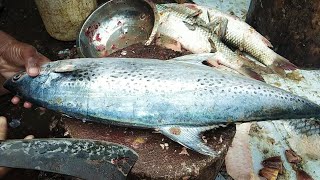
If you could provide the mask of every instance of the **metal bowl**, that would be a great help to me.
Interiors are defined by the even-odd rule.
[[[142,43],[149,44],[152,40],[156,32],[156,27],[158,19],[155,5],[147,0],[113,0],[102,5],[91,14],[84,23],[80,31],[77,41],[77,46],[80,54],[84,57],[104,57],[118,50],[137,43]]]

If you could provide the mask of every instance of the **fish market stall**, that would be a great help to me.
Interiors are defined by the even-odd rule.
[[[135,159],[140,156],[128,176],[129,179],[215,179],[226,157],[226,170],[233,179],[250,179],[261,178],[257,175],[269,178],[291,179],[302,174],[316,178],[320,176],[316,170],[320,166],[317,161],[319,149],[315,148],[311,152],[302,146],[319,146],[320,125],[318,119],[319,109],[317,80],[320,74],[317,70],[301,70],[294,64],[278,53],[268,38],[264,37],[243,21],[250,1],[239,1],[234,4],[227,1],[193,1],[200,4],[162,4],[141,0],[132,1],[114,0],[99,7],[85,22],[79,34],[77,42],[61,42],[51,38],[45,30],[38,13],[34,9],[36,4],[25,0],[18,5],[7,2],[1,16],[1,29],[34,46],[42,53],[54,60],[63,59],[72,59],[77,57],[112,58],[56,61],[44,66],[39,76],[31,78],[22,72],[13,77],[4,84],[5,88],[20,95],[33,103],[66,114],[64,115],[37,107],[30,110],[10,104],[10,95],[1,96],[1,114],[9,118],[10,131],[9,138],[20,138],[27,134],[33,134],[37,137],[65,137],[102,140],[120,144],[117,148],[124,148]],[[7,179],[18,178],[23,174],[40,178],[58,178],[57,174],[29,171],[14,171]],[[11,12],[22,12],[18,16],[25,14],[20,24],[34,23],[36,28],[31,28],[29,32],[16,27],[17,23],[11,21]],[[122,169],[122,165],[130,161],[130,165],[134,164],[128,156],[109,160],[110,167],[117,167],[120,173],[125,174],[131,169]],[[212,8],[217,6],[227,13],[239,15],[241,19]],[[250,11],[260,8],[252,1]],[[94,160],[89,162],[99,166],[102,161]],[[288,119],[291,121],[267,121],[271,119]],[[145,58],[155,58],[160,60],[143,61]],[[248,121],[263,121],[259,122],[240,124]],[[109,124],[130,126],[126,127],[113,126]],[[115,11],[105,11],[105,7],[110,9]],[[52,82],[55,89],[49,88]],[[249,19],[255,17],[250,13]]]
[[[157,178],[182,177],[186,178],[195,177],[199,179],[216,176],[223,163],[225,155],[235,133],[235,126],[231,125],[226,129],[208,132],[203,138],[211,146],[221,152],[221,156],[217,158],[212,158],[201,155],[185,148],[162,135],[151,130],[137,130],[115,127],[88,122],[84,123],[81,121],[67,118],[50,111],[44,111],[38,108],[30,110],[25,109],[21,106],[15,106],[10,103],[10,95],[1,96],[1,114],[6,116],[9,121],[9,138],[21,138],[29,134],[33,134],[36,138],[59,137],[90,138],[95,139],[116,141],[126,145],[136,150],[140,154],[140,158],[132,172],[131,178]],[[6,1],[4,10],[1,14],[1,29],[9,33],[17,39],[33,45],[43,54],[53,60],[62,59],[73,58],[77,57],[75,43],[74,41],[68,42],[62,42],[54,39],[47,33],[33,1],[23,1],[17,4],[10,1]],[[191,53],[187,51],[177,52],[159,47],[154,44],[149,46],[145,46],[141,44],[134,45],[113,54],[114,57],[138,57],[168,59]],[[26,170],[13,170],[5,179],[42,179],[61,179],[62,177],[56,174],[51,173]],[[17,24],[24,27],[29,28],[17,28]]]

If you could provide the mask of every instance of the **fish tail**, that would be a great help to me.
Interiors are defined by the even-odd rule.
[[[264,44],[271,48],[273,48],[273,46],[269,40],[261,35],[261,39]]]
[[[238,69],[238,72],[244,75],[260,81],[265,82],[264,78],[259,74],[250,68],[250,67],[244,65],[242,66]]]
[[[215,66],[214,64],[221,64],[245,76],[247,76],[251,78],[259,80],[264,82],[264,80],[262,76],[256,72],[249,66],[245,64],[241,64],[233,62],[230,62],[230,58],[225,56],[225,54],[218,52],[214,54],[216,55],[207,61],[209,64]],[[237,59],[241,57],[237,55],[236,60],[236,61],[240,60],[242,63],[244,59]]]
[[[253,57],[248,54],[243,52],[238,52],[237,50],[237,54],[238,53],[240,58],[242,58],[244,64],[252,69],[254,69],[255,72],[259,72],[259,74],[271,74],[273,71],[268,67],[261,64],[260,66],[260,64],[258,60],[257,60]]]
[[[272,71],[284,77],[286,76],[285,70],[296,70],[298,67],[285,58],[279,55],[276,56],[278,57],[276,57],[271,65],[268,65],[269,68],[273,70]]]
[[[320,120],[318,119],[307,119],[303,120],[299,119],[301,120],[291,121],[290,124],[293,128],[295,130],[299,133],[302,134],[309,136],[316,135],[320,135]]]

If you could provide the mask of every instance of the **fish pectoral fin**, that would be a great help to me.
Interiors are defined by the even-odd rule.
[[[216,46],[211,37],[209,38],[208,39],[208,40],[210,44],[211,48],[210,52],[213,53],[217,52],[217,50]]]
[[[236,66],[234,64],[230,64],[230,63],[225,55],[221,53],[215,53],[216,55],[209,59],[208,60],[207,62],[209,66],[217,67],[216,64],[225,66],[226,67],[232,70],[232,71],[236,71],[236,72],[248,77],[262,81],[264,81],[263,77],[252,69],[251,67],[244,64]]]
[[[209,11],[207,11],[208,19],[209,19],[209,23],[207,25],[208,28],[220,38],[220,39],[225,37],[227,31],[228,19],[224,17],[219,17],[212,19],[210,18],[212,17],[209,13]]]
[[[174,141],[175,141],[186,147],[204,155],[215,157],[219,155],[219,152],[217,152],[206,145],[205,144],[201,138],[200,135],[205,131],[216,128],[216,126],[202,127],[181,126],[173,126],[167,125],[169,126],[163,126],[159,128],[160,132]]]
[[[199,16],[201,13],[202,15],[202,10],[200,9],[195,10],[193,13],[192,13],[187,16],[187,18],[195,18]]]
[[[218,36],[220,38],[224,38],[226,36],[228,21],[228,19],[224,18],[219,18],[218,26],[214,29],[214,31]]]
[[[188,29],[192,31],[195,31],[196,27],[195,25],[186,21],[183,21],[183,22]]]

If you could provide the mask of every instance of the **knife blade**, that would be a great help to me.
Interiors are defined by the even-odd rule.
[[[102,141],[81,139],[52,138],[52,139],[10,140],[0,141],[0,166],[15,168],[31,169],[51,172],[73,176],[85,179],[93,179],[97,180],[102,179],[126,179],[126,177],[137,160],[138,156],[136,152],[125,146],[114,143]]]

